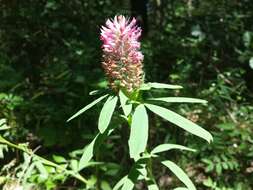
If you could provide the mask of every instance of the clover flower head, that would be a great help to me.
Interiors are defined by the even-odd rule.
[[[108,79],[111,88],[118,90],[119,88],[123,88],[130,93],[136,89],[138,89],[143,82],[143,72],[142,67],[143,55],[140,50],[140,44],[139,39],[141,35],[141,28],[137,26],[136,18],[130,19],[120,15],[114,17],[114,19],[108,19],[105,24],[106,25],[101,27],[101,34],[100,38],[103,43],[102,47],[103,53],[103,60],[102,65],[104,69]]]

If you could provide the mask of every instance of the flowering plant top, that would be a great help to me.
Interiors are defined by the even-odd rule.
[[[126,90],[127,92],[131,92],[140,87],[143,82],[143,77],[142,62],[144,57],[140,50],[140,44],[139,39],[141,35],[141,28],[137,26],[135,18],[131,19],[120,15],[113,18],[115,19],[107,19],[105,26],[101,26],[101,34],[100,38],[103,43],[102,47],[103,51],[103,60],[102,64],[108,79],[110,85],[112,89],[118,90],[122,88]]]

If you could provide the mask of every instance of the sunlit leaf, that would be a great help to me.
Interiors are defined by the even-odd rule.
[[[174,163],[168,160],[164,161],[163,160],[162,164],[169,168],[178,178],[178,179],[184,183],[189,190],[196,190],[196,188],[190,179],[184,171],[178,166]]]
[[[169,103],[200,103],[205,104],[208,102],[205,100],[193,98],[181,97],[163,97],[159,98],[152,98],[148,100],[161,101]]]
[[[67,161],[64,157],[57,155],[53,155],[53,160],[57,163],[66,163]]]
[[[162,144],[160,145],[159,145],[152,150],[151,153],[152,154],[154,154],[166,151],[173,149],[177,149],[182,150],[193,151],[193,152],[196,150],[189,148],[185,147],[185,146],[174,144]]]
[[[124,176],[121,180],[120,179],[114,187],[113,190],[119,190],[124,184],[127,179],[127,176]]]
[[[71,160],[70,161],[70,167],[74,172],[78,172],[78,161],[74,159],[73,159]]]
[[[117,103],[118,97],[116,96],[112,97],[110,96],[105,103],[100,113],[99,119],[98,122],[98,126],[100,133],[104,133],[104,132],[107,128],[108,127],[111,120],[111,118],[115,109]]]
[[[34,162],[30,164],[24,174],[23,181],[26,182],[28,178],[32,176],[32,173],[35,167],[36,162]]]
[[[142,157],[138,159],[131,168],[128,175],[124,176],[114,187],[113,190],[120,190],[118,189],[125,190],[129,190],[133,189],[135,183],[139,180],[141,180],[145,178],[147,174],[146,167],[147,159],[146,157]]]
[[[190,190],[188,188],[182,187],[178,187],[178,188],[173,189],[175,190]]]
[[[253,68],[253,57],[251,57],[249,61],[249,65],[252,70]]]
[[[135,185],[138,180],[141,180],[145,179],[146,175],[147,175],[146,166],[147,159],[141,157],[141,158],[137,160],[131,168],[127,177],[124,182],[124,184],[122,188],[122,190],[132,190],[134,187],[134,183]]]
[[[101,183],[101,189],[104,190],[112,190],[112,189],[109,183],[108,182],[103,180]]]
[[[92,107],[98,103],[106,97],[109,95],[107,94],[105,95],[100,97],[89,104],[80,110],[68,119],[67,122],[68,122],[77,117]]]
[[[132,190],[134,187],[134,183],[128,178],[126,178],[123,185],[122,190]]]
[[[140,153],[144,152],[147,144],[148,136],[148,116],[144,105],[140,104],[142,105],[138,105],[133,115],[132,120],[130,135],[129,142],[128,140],[130,156],[132,158],[139,158]]]
[[[6,119],[0,119],[0,126],[4,125],[5,123],[6,125]]]
[[[93,140],[92,142],[85,147],[83,153],[79,162],[78,169],[79,167],[79,171],[83,169],[84,168],[89,166],[89,162],[92,158],[94,155],[94,153],[103,141],[104,139],[107,135],[108,134],[101,134],[99,133]]]
[[[92,159],[93,155],[94,148],[96,139],[97,139],[99,135],[97,135],[90,144],[86,146],[83,153],[81,158],[79,162],[79,170],[81,170],[85,167],[87,166],[88,162]]]
[[[178,126],[191,133],[204,139],[209,142],[213,140],[212,135],[207,131],[191,121],[172,111],[162,107],[155,105],[149,104],[145,104],[151,111],[168,121]]]
[[[148,186],[148,190],[159,190],[159,187],[154,183],[149,183]]]
[[[89,95],[92,95],[90,96],[98,94],[100,91],[98,90],[94,90],[90,92],[89,91]]]
[[[7,122],[6,119],[0,119],[0,131],[3,130],[7,130],[11,128],[12,127],[8,126],[6,122]]]
[[[42,177],[46,179],[48,177],[48,173],[43,165],[40,161],[37,161],[35,164],[36,167],[39,171]]]
[[[119,94],[121,106],[123,110],[125,116],[127,116],[131,113],[132,109],[132,104],[127,104],[128,98],[121,90],[119,93]]]
[[[152,87],[150,88],[163,89],[181,89],[184,87],[177,85],[172,85],[163,83],[151,82],[146,84],[148,85],[146,86]]]
[[[3,159],[4,157],[4,152],[7,151],[8,151],[8,146],[5,144],[1,144],[1,140],[0,143],[0,159]]]

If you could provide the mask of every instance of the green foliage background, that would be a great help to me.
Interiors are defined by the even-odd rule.
[[[163,155],[179,161],[200,189],[225,190],[229,189],[242,190],[253,189],[253,139],[252,135],[253,121],[253,10],[252,0],[174,0],[170,1],[148,0],[137,1],[117,0],[75,0],[71,1],[59,0],[0,0],[0,118],[6,118],[11,129],[4,133],[5,137],[17,143],[28,142],[32,150],[39,146],[38,154],[51,158],[53,154],[61,155],[68,160],[75,158],[73,150],[80,149],[92,139],[97,129],[98,107],[70,123],[65,122],[72,114],[92,100],[88,95],[90,91],[106,85],[101,65],[101,53],[99,37],[99,29],[106,19],[116,14],[133,15],[137,16],[144,30],[142,39],[142,50],[145,56],[144,66],[146,80],[182,85],[184,89],[173,94],[201,98],[209,101],[208,106],[190,105],[173,106],[172,108],[203,126],[213,134],[214,142],[210,145],[162,122],[158,122],[155,116],[150,122],[152,127],[149,145],[171,142],[183,144],[201,151],[193,154],[183,153],[179,155],[173,152]],[[102,165],[95,174],[94,168],[89,168],[84,173],[92,180],[99,178],[103,179],[103,189],[108,190],[108,183],[113,184],[118,180],[118,174],[125,173],[118,164],[132,166],[125,154],[127,150],[122,142],[126,142],[128,134],[119,131],[122,135],[115,135],[103,145],[104,153],[98,156],[97,160],[110,162],[110,164]],[[1,176],[15,176],[15,168],[5,169],[15,157],[17,169],[23,162],[22,154],[10,150],[6,153],[5,146],[0,146],[0,154],[3,150],[5,158],[0,161]],[[50,177],[46,179],[33,178],[29,180],[45,189],[65,186],[82,188],[75,180],[67,180],[61,175],[59,178]],[[161,187],[167,190],[179,182],[157,167],[155,175]],[[142,183],[137,188],[142,189]]]

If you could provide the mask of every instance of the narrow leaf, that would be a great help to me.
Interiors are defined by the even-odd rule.
[[[107,128],[108,127],[111,120],[111,118],[115,109],[117,103],[118,97],[116,96],[112,97],[110,96],[105,103],[100,113],[99,119],[98,122],[98,126],[100,133],[104,133],[104,132]]]
[[[105,95],[100,97],[89,104],[80,110],[68,119],[67,122],[68,122],[77,117],[92,107],[102,100],[109,95],[107,94]]]
[[[91,159],[92,159],[93,155],[94,148],[96,139],[97,139],[99,135],[97,135],[90,144],[86,146],[79,162],[79,167],[78,165],[79,171],[86,167]]]
[[[159,190],[159,187],[155,184],[153,182],[149,184],[148,185],[148,190]]]
[[[196,190],[196,188],[190,179],[184,171],[178,166],[174,163],[168,160],[167,161],[163,161],[162,164],[169,168],[178,178],[178,179],[184,183],[189,190]]]
[[[181,89],[184,87],[177,85],[173,85],[161,83],[153,82],[152,83],[148,83],[146,84],[152,88],[161,89]]]
[[[131,126],[130,137],[128,142],[129,146],[130,157],[135,159],[138,158],[139,158],[140,153],[144,152],[147,144],[148,136],[148,116],[144,105],[140,104],[142,105],[138,105],[133,115],[132,122]]]
[[[58,155],[54,155],[52,156],[54,161],[57,163],[65,163],[68,161],[63,157]]]
[[[101,180],[101,189],[104,190],[112,190],[112,189],[109,183],[108,182],[103,180],[102,182]]]
[[[0,126],[4,125],[5,123],[6,125],[6,119],[0,119]]]
[[[148,100],[161,101],[169,103],[200,103],[205,104],[208,102],[205,100],[192,98],[182,97],[163,97],[159,98],[152,98]]]
[[[132,109],[132,104],[127,104],[128,99],[129,100],[127,96],[121,91],[120,90],[119,94],[121,106],[123,110],[125,116],[127,116],[131,113]]]
[[[123,185],[122,190],[132,190],[134,187],[134,183],[128,178],[126,178]]]
[[[172,111],[162,107],[155,105],[149,104],[145,104],[148,108],[149,109],[156,114],[172,123],[195,135],[200,137],[204,139],[210,143],[213,139],[212,140],[212,135],[207,131],[191,121]]]
[[[173,189],[175,190],[190,190],[188,188],[182,187],[178,187],[178,188]]]
[[[11,128],[11,127],[6,124],[6,119],[0,119],[0,130],[7,130]]]
[[[35,165],[37,169],[38,169],[40,173],[43,178],[47,178],[48,177],[48,173],[43,164],[39,161],[35,162]]]
[[[0,125],[0,132],[2,130],[6,130],[11,129],[11,127],[6,125],[2,125],[1,127]]]
[[[107,134],[100,134],[100,133],[97,135],[96,136],[91,143],[87,145],[84,149],[83,153],[79,162],[78,167],[79,171],[86,167],[87,167],[91,164],[89,163],[93,156],[94,156],[94,152],[97,151],[98,148],[105,138],[106,137],[108,136],[110,132]]]
[[[185,147],[185,146],[174,144],[162,144],[160,145],[159,145],[156,147],[151,151],[151,154],[154,154],[166,151],[173,149],[177,149],[184,150],[193,151],[193,152],[196,150],[189,148]]]
[[[124,184],[127,179],[127,176],[124,176],[121,180],[120,179],[114,187],[113,190],[119,190]]]
[[[94,90],[90,92],[89,91],[89,95],[92,95],[90,96],[98,94],[100,91],[98,90]]]
[[[28,167],[26,171],[25,172],[22,182],[24,183],[27,182],[27,179],[32,176],[32,173],[35,167],[36,162],[32,162]]]

